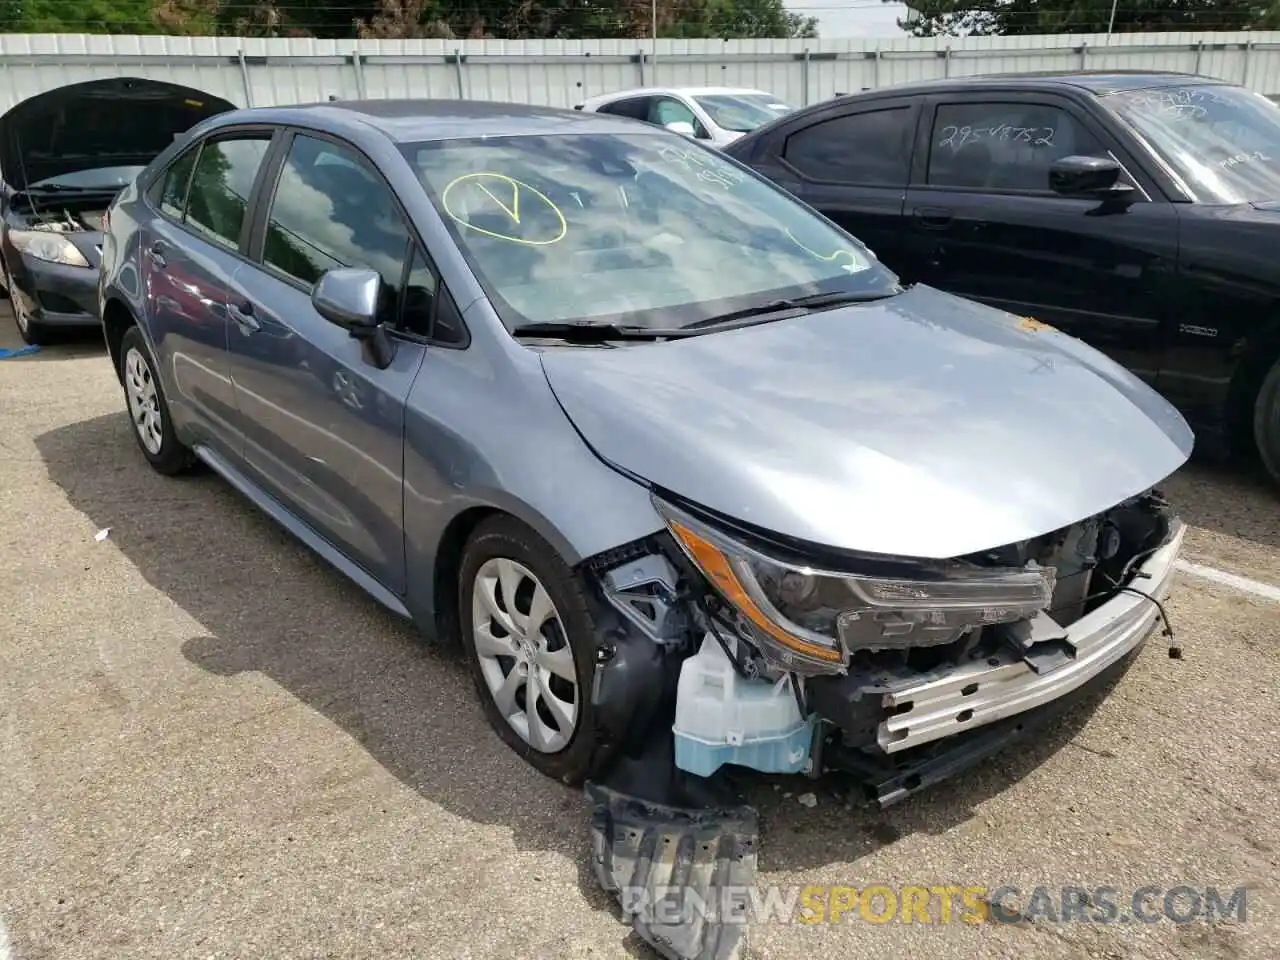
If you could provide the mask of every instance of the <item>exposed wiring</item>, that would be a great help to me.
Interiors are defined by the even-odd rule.
[[[753,674],[743,665],[735,651],[730,648],[717,626],[717,619],[728,628],[730,626],[703,605],[706,616],[708,629],[732,664],[736,672],[745,679],[754,679]]]
[[[802,692],[800,688],[800,681],[798,675],[793,672],[787,675],[794,694],[801,719],[803,720],[808,716],[809,712]]]

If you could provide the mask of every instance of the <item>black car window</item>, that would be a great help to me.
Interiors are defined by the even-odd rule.
[[[911,110],[907,105],[852,114],[820,122],[794,133],[787,138],[783,155],[787,163],[811,179],[874,186],[906,187],[908,175]]]
[[[990,103],[942,104],[937,109],[931,135],[927,183],[934,186],[974,188],[996,191],[1020,191],[1049,192],[1049,168],[1056,160],[1070,155],[1108,156],[1098,139],[1062,109],[1045,103]]]
[[[380,273],[384,284],[383,316],[390,321],[397,313],[402,274],[410,235],[389,187],[366,166],[354,151],[328,141],[299,135],[292,142],[272,200],[264,241],[263,262],[310,287],[328,270],[339,267],[367,267]]]
[[[648,120],[650,105],[652,98],[648,97],[638,97],[625,99],[606,104],[600,107],[597,112],[640,120]]]
[[[188,186],[199,151],[198,147],[186,151],[169,166],[162,177],[158,199],[158,205],[163,212],[178,219],[182,218],[185,212]]]
[[[185,214],[185,222],[206,238],[225,246],[238,247],[248,199],[260,166],[270,143],[269,134],[250,137],[222,139],[206,142],[201,149],[191,182]]]

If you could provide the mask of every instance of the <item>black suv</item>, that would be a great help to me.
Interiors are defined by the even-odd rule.
[[[1269,473],[1280,483],[1280,108],[1266,97],[1218,80],[1182,74],[1110,72],[968,78],[899,86],[837,98],[793,113],[728,145],[725,152],[755,169],[854,233],[906,282],[920,282],[1052,324],[1098,347],[1151,383],[1181,409],[1198,433],[1198,446],[1260,455]]]

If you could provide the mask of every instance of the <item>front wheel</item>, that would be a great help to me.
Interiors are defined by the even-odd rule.
[[[486,717],[502,739],[537,770],[571,785],[577,785],[591,775],[603,761],[590,695],[597,627],[584,592],[575,574],[542,538],[512,517],[495,517],[479,525],[462,556],[459,593],[463,647]]]
[[[4,276],[6,293],[10,301],[11,307],[19,334],[24,342],[33,346],[40,346],[48,344],[51,338],[51,332],[48,327],[32,319],[23,306],[21,297],[12,295],[12,282],[6,270]]]

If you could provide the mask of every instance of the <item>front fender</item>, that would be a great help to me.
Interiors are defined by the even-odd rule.
[[[661,531],[665,524],[652,505],[648,488],[607,466],[586,446],[551,393],[536,354],[523,348],[509,353],[499,352],[485,330],[474,329],[471,349],[429,351],[409,397],[405,430],[404,520],[410,608],[419,622],[434,623],[435,609],[431,595],[438,555],[453,521],[470,509],[485,508],[506,512],[530,526],[572,566],[591,556]]]

